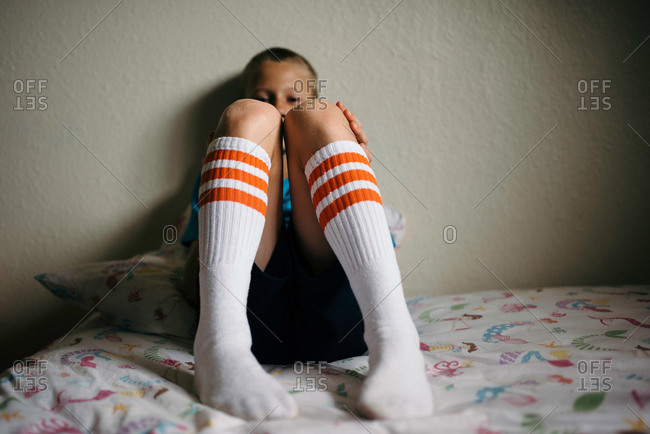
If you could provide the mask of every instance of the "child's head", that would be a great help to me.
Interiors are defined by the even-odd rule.
[[[288,49],[276,47],[259,53],[252,58],[246,66],[243,72],[244,86],[244,96],[273,104],[283,116],[293,107],[308,97],[318,97],[314,82],[317,77],[315,70],[304,57]]]

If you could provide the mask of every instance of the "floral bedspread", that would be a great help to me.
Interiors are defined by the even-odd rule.
[[[97,322],[54,343],[0,375],[0,433],[90,432],[95,433],[284,432],[389,433],[472,432],[481,433],[518,432],[555,433],[650,431],[650,286],[570,287],[507,291],[497,290],[454,296],[425,297],[409,300],[409,307],[420,334],[421,348],[425,355],[429,382],[437,404],[430,418],[376,421],[362,419],[355,413],[355,401],[367,371],[367,356],[335,362],[266,367],[296,399],[301,410],[298,419],[245,421],[201,405],[192,390],[193,360],[191,340],[135,333]]]

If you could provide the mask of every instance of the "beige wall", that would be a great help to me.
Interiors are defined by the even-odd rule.
[[[509,288],[650,282],[650,133],[649,114],[650,41],[646,41],[649,17],[647,2],[418,1],[404,0],[376,27],[397,1],[223,1],[233,13],[215,1],[124,1],[102,20],[118,1],[3,1],[0,22],[1,75],[0,238],[0,344],[3,365],[28,354],[66,331],[85,313],[65,306],[38,285],[31,276],[80,263],[126,257],[159,246],[163,230],[186,206],[209,129],[215,125],[219,109],[233,93],[223,86],[264,44],[286,46],[306,55],[326,81],[325,97],[346,102],[360,117],[376,154],[375,167],[386,203],[404,211],[409,220],[408,235],[398,256],[404,275],[425,258],[403,282],[409,296],[504,288],[479,259]],[[14,80],[47,79],[45,95],[46,111],[16,111]],[[586,92],[585,99],[610,97],[610,110],[580,111],[579,80],[611,80],[605,94]],[[456,227],[456,242],[445,243],[442,229],[449,225]],[[115,175],[111,174],[73,135],[77,136]],[[476,204],[505,176],[502,182],[475,208]]]

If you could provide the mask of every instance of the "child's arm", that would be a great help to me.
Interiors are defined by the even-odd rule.
[[[185,268],[183,280],[183,292],[184,294],[191,304],[196,306],[198,304],[196,286],[198,275],[197,271],[199,266],[198,257],[198,240],[193,240],[190,246],[188,257]]]

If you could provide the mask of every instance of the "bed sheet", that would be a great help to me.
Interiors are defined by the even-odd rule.
[[[193,391],[192,341],[163,336],[134,333],[99,323],[57,341],[0,375],[0,432],[33,433],[72,432],[113,433],[265,432],[403,433],[459,432],[494,433],[524,432],[551,433],[649,431],[650,411],[650,286],[627,286],[623,287],[572,287],[486,292],[410,299],[408,305],[420,335],[429,381],[437,405],[431,417],[399,420],[372,421],[359,418],[353,407],[368,368],[368,357],[362,356],[335,362],[264,367],[297,399],[301,415],[295,420],[244,421],[200,404]]]

